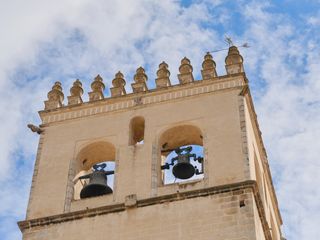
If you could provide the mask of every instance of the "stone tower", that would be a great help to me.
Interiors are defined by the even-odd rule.
[[[92,83],[88,102],[83,102],[82,97],[83,91],[81,82],[76,80],[70,90],[67,104],[63,104],[64,96],[61,83],[56,82],[48,95],[44,110],[39,112],[42,121],[39,132],[40,137],[26,219],[18,223],[23,235],[23,240],[80,240],[174,239],[243,240],[282,240],[280,227],[282,222],[269,168],[268,162],[243,65],[243,59],[236,47],[231,45],[225,61],[226,65],[226,76],[217,76],[216,64],[210,53],[206,54],[202,63],[201,80],[194,80],[192,64],[188,58],[182,59],[178,74],[179,84],[171,85],[169,67],[164,61],[159,65],[155,89],[148,89],[146,72],[142,67],[138,68],[132,84],[133,93],[127,93],[125,89],[126,82],[123,74],[118,72],[112,82],[111,97],[104,98],[105,87],[102,77],[98,75]],[[104,162],[114,174],[107,176],[107,183],[113,192],[99,196],[82,198],[80,191],[91,182],[80,177],[94,173],[92,167]],[[172,177],[173,168],[183,174],[186,170],[177,165],[182,157],[191,161],[186,163],[193,176],[183,180]]]

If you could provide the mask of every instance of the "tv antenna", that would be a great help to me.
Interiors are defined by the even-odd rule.
[[[216,50],[210,51],[210,53],[218,52],[228,50],[231,46],[235,46],[239,48],[248,48],[250,47],[248,43],[246,42],[239,46],[234,45],[234,43],[231,37],[227,36],[226,35],[224,41],[228,44],[229,48],[225,48]]]

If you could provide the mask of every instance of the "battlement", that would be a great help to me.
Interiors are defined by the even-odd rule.
[[[111,97],[105,97],[104,95],[105,85],[101,76],[97,75],[91,85],[91,92],[89,92],[89,102],[83,102],[82,97],[84,92],[81,81],[78,78],[70,89],[70,94],[67,98],[67,105],[63,103],[64,99],[64,95],[61,84],[60,82],[55,82],[51,91],[48,92],[48,100],[45,101],[45,109],[39,113],[50,112],[75,106],[83,106],[89,103],[100,101],[114,101],[114,98],[121,102],[124,98],[128,97],[132,100],[124,105],[128,106],[132,106],[150,102],[152,100],[142,99],[141,96],[148,93],[159,92],[163,93],[163,91],[169,92],[177,87],[186,88],[202,83],[205,84],[217,83],[218,85],[212,88],[216,90],[227,87],[243,85],[243,80],[247,81],[244,76],[243,59],[236,46],[231,46],[226,57],[225,62],[226,71],[227,75],[222,76],[218,76],[216,70],[216,64],[212,56],[209,52],[204,56],[201,73],[202,79],[200,80],[195,80],[193,74],[193,68],[189,59],[185,57],[181,60],[178,77],[179,83],[175,85],[172,85],[170,79],[170,73],[168,64],[164,62],[160,63],[157,72],[157,77],[155,80],[156,89],[148,89],[147,82],[148,78],[143,67],[138,68],[134,77],[134,83],[131,84],[132,89],[132,93],[127,93],[125,88],[126,82],[123,75],[120,71],[114,75],[116,76],[112,81],[112,86],[110,89]],[[242,76],[242,83],[224,84],[230,75],[234,77],[238,75]]]

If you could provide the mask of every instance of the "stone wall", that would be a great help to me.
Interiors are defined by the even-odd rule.
[[[197,197],[183,198],[163,199],[156,204],[126,208],[117,212],[86,217],[73,220],[71,216],[69,221],[30,228],[24,231],[24,240],[47,240],[64,239],[68,240],[89,239],[101,240],[103,239],[118,240],[137,239],[141,240],[146,239],[178,239],[189,240],[193,239],[210,240],[214,239],[219,240],[248,240],[265,239],[263,235],[263,231],[256,229],[259,225],[256,226],[255,219],[259,219],[258,211],[254,209],[256,205],[254,195],[251,188],[242,188],[224,192],[219,192]]]
[[[79,207],[73,207],[73,179],[77,174],[76,165],[85,159],[78,159],[79,154],[87,145],[103,142],[111,143],[116,149],[115,190],[112,197],[107,196],[103,204],[111,204],[123,201],[127,195],[135,194],[140,198],[145,198],[172,193],[184,186],[172,185],[163,186],[160,180],[161,166],[159,139],[165,130],[178,126],[195,126],[201,130],[205,152],[205,179],[197,184],[192,184],[183,187],[190,189],[195,189],[232,183],[246,180],[246,167],[243,163],[238,97],[242,86],[234,86],[233,88],[223,89],[194,96],[186,96],[182,99],[172,100],[158,104],[141,105],[124,111],[120,110],[108,113],[95,114],[91,116],[48,123],[43,126],[43,140],[40,159],[37,164],[38,172],[34,184],[30,202],[28,219],[58,214],[82,207],[86,205],[74,203]],[[145,120],[145,135],[143,144],[133,146],[129,144],[129,127],[131,119],[137,116],[143,116]],[[98,204],[94,199],[89,199],[86,203],[93,205]],[[61,115],[73,111],[66,109],[67,112],[59,111]],[[51,117],[49,112],[45,117]],[[151,96],[159,93],[150,93]]]

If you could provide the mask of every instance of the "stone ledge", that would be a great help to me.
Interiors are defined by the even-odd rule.
[[[137,201],[136,207],[143,207],[151,205],[159,204],[167,202],[178,201],[191,198],[202,197],[224,193],[230,192],[234,192],[235,194],[239,194],[238,190],[248,189],[248,188],[252,189],[253,193],[258,194],[256,182],[252,180],[248,180],[243,182],[213,187],[176,193],[144,199],[138,200]],[[18,222],[19,227],[21,231],[37,227],[40,227],[52,224],[56,224],[69,221],[90,217],[112,213],[116,212],[125,211],[126,209],[125,203],[120,203],[122,204],[117,204],[105,206],[97,208],[88,209],[84,210],[45,217],[27,220]],[[262,205],[261,201],[256,199],[257,205]],[[261,217],[265,217],[263,212]],[[263,210],[263,206],[261,206]]]

